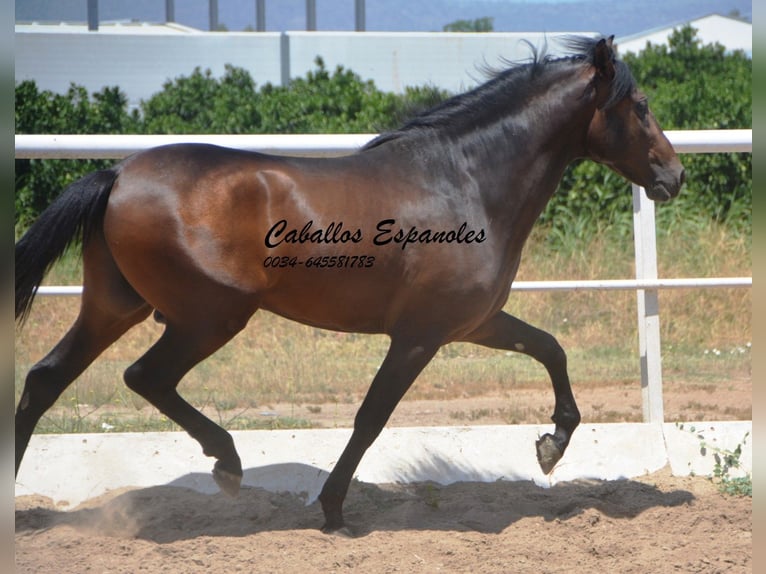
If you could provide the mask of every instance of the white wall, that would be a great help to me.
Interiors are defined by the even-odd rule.
[[[197,65],[204,69],[209,68],[216,77],[222,76],[226,62],[247,69],[259,84],[267,82],[280,83],[280,33],[248,34],[220,34],[166,35],[26,33],[17,33],[15,35],[15,78],[17,82],[28,79],[35,80],[39,88],[64,93],[72,82],[85,86],[90,93],[108,86],[118,85],[127,95],[131,106],[161,90],[165,81],[183,75],[189,75]]]
[[[516,61],[530,59],[531,52],[525,40],[540,48],[546,42],[542,33],[491,33],[483,34],[459,33],[313,32],[289,32],[291,77],[301,76],[314,67],[315,56],[322,55],[329,70],[340,64],[367,79],[373,79],[378,87],[385,91],[401,92],[408,86],[432,84],[453,92],[463,91],[486,80],[481,70],[482,66],[505,67],[501,59]],[[557,48],[553,35],[548,35],[548,42],[551,52]]]
[[[501,59],[526,60],[531,53],[524,39],[539,47],[543,46],[546,36],[542,34],[491,33],[487,34],[335,32],[241,33],[150,34],[85,32],[59,33],[20,30],[18,26],[15,36],[16,47],[15,78],[17,82],[28,79],[36,80],[39,88],[64,93],[72,81],[93,92],[116,84],[127,94],[131,107],[159,91],[166,80],[191,74],[195,67],[209,68],[216,77],[222,76],[226,63],[246,69],[260,86],[268,82],[279,84],[286,78],[300,76],[315,68],[314,60],[318,55],[322,56],[329,71],[340,65],[357,72],[363,79],[372,79],[381,90],[400,92],[407,86],[430,84],[455,92],[465,90],[484,80],[481,70],[482,65],[503,66]],[[560,51],[553,33],[547,36],[550,52]]]
[[[752,24],[748,22],[713,14],[687,23],[697,30],[697,36],[704,45],[715,43],[720,43],[729,51],[742,50],[752,58]],[[679,25],[674,27],[667,27],[623,38],[618,40],[618,50],[620,54],[629,53],[638,53],[646,48],[647,42],[651,42],[654,46],[667,44],[668,39],[674,30],[683,26]]]

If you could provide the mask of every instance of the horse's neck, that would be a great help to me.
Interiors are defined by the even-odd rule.
[[[568,79],[532,101],[520,112],[498,120],[497,126],[487,132],[488,136],[481,146],[472,146],[467,139],[470,151],[464,154],[469,160],[466,168],[477,182],[486,204],[495,210],[495,214],[506,219],[505,224],[525,227],[519,231],[527,233],[555,191],[567,166],[575,159],[584,155],[584,147],[588,126],[596,107],[586,95],[587,79],[581,76],[574,81]]]

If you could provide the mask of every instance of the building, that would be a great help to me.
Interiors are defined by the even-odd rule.
[[[320,55],[329,71],[339,65],[373,81],[380,90],[400,93],[410,86],[432,85],[452,92],[464,91],[486,79],[483,69],[503,67],[507,61],[526,61],[533,55],[528,42],[539,48],[548,43],[553,54],[560,48],[555,39],[559,34],[527,33],[329,32],[206,32],[174,24],[147,24],[128,22],[100,22],[97,31],[89,31],[86,24],[17,24],[15,31],[15,81],[34,80],[40,89],[64,94],[72,83],[84,86],[90,94],[108,86],[118,86],[126,95],[131,108],[163,89],[164,83],[180,76],[189,76],[196,67],[210,70],[213,76],[222,77],[226,64],[245,69],[259,86],[266,84],[285,85],[291,78],[304,76],[316,67],[315,59]]]
[[[650,41],[654,45],[667,44],[668,39],[674,30],[688,24],[697,30],[697,36],[701,41],[703,45],[717,43],[725,47],[727,51],[743,50],[748,57],[752,59],[752,23],[739,19],[715,14],[712,14],[689,21],[667,26],[620,38],[617,41],[620,54],[631,53],[638,53],[644,49]]]
[[[553,55],[559,48],[555,37],[561,34],[522,33],[318,32],[206,32],[171,22],[156,24],[129,21],[99,22],[97,31],[89,30],[87,24],[57,24],[39,23],[17,24],[15,28],[15,81],[34,80],[41,89],[65,94],[72,82],[93,93],[107,86],[118,86],[126,95],[131,109],[161,90],[164,83],[180,76],[189,76],[197,66],[221,78],[227,64],[245,69],[259,86],[266,84],[282,85],[316,68],[315,60],[320,55],[330,71],[340,65],[374,82],[380,90],[401,93],[408,86],[432,85],[455,93],[469,89],[485,79],[482,69],[504,66],[503,62],[528,60],[531,54],[527,41],[538,47],[548,44]],[[715,14],[691,21],[703,43],[719,42],[729,50],[743,50],[752,57],[752,23]],[[642,51],[647,43],[662,44],[683,23],[617,39],[620,53]]]

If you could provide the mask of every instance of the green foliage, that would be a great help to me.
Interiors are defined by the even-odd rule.
[[[217,80],[208,69],[203,72],[198,66],[190,76],[177,78],[164,84],[163,90],[140,104],[143,121],[142,132],[150,134],[178,134],[253,133],[261,122],[256,97],[256,86],[249,73],[242,69],[227,65],[223,77]]]
[[[365,133],[378,131],[386,127],[387,119],[397,110],[397,97],[393,94],[379,91],[372,81],[362,81],[358,75],[340,66],[331,74],[326,68],[322,59],[318,57],[315,62],[317,67],[303,78],[296,78],[286,87],[265,86],[261,91],[260,99],[263,121],[260,126],[260,132],[267,133]]]
[[[748,472],[742,476],[732,476],[732,470],[741,469],[742,446],[747,442],[751,432],[746,432],[741,442],[737,444],[734,450],[723,449],[710,444],[706,440],[702,432],[697,432],[696,427],[690,426],[689,432],[696,434],[696,438],[700,440],[700,455],[705,456],[712,451],[714,463],[711,480],[717,484],[719,492],[732,496],[745,496],[752,497],[752,477]],[[684,425],[680,423],[675,424],[680,430],[684,430]]]
[[[675,30],[666,45],[650,45],[638,55],[629,54],[624,57],[638,83],[650,98],[653,111],[665,129],[724,129],[750,127],[752,122],[752,105],[751,84],[752,62],[741,52],[727,53],[721,44],[702,45],[694,28],[688,26]]]
[[[58,94],[48,91],[39,91],[35,83],[31,81],[23,81],[16,86],[15,97],[15,125],[17,134],[46,134],[130,133],[136,131],[140,124],[139,115],[127,112],[127,97],[116,87],[107,87],[89,97],[84,87],[72,84],[66,94]],[[15,219],[18,228],[26,228],[65,186],[89,172],[102,168],[110,162],[91,160],[15,160]]]
[[[426,88],[408,89],[403,96],[382,92],[376,88],[372,81],[364,81],[356,74],[339,65],[331,74],[321,58],[316,58],[316,69],[308,72],[305,77],[293,79],[288,86],[281,87],[268,84],[258,89],[248,72],[242,69],[227,65],[223,77],[216,79],[209,70],[195,69],[190,76],[177,78],[164,84],[163,90],[142,103],[143,131],[148,133],[371,133],[393,127],[392,118],[399,116],[401,110],[410,104],[446,96],[436,90]]]
[[[135,130],[140,121],[138,115],[127,113],[127,98],[117,87],[105,87],[90,98],[84,87],[71,84],[66,94],[58,94],[48,91],[39,91],[34,81],[23,81],[16,86],[15,124],[17,133],[54,133],[58,134],[119,133]]]
[[[484,17],[471,20],[460,19],[443,26],[443,31],[448,32],[492,32],[494,28],[492,17]]]

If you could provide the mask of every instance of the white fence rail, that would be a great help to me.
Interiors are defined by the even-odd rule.
[[[752,277],[727,277],[725,278],[686,278],[645,280],[631,279],[603,280],[559,280],[537,281],[515,281],[512,285],[512,291],[575,291],[598,290],[630,290],[706,288],[735,288],[752,286]],[[64,296],[80,296],[82,292],[82,286],[40,286],[37,295]]]
[[[15,159],[120,159],[139,151],[161,145],[194,141],[268,153],[280,153],[288,155],[313,155],[326,156],[352,153],[373,138],[377,134],[320,134],[286,135],[263,134],[259,135],[201,135],[15,135]],[[752,130],[737,129],[733,130],[698,130],[665,132],[678,153],[752,152]]]
[[[664,422],[659,321],[658,289],[736,287],[752,287],[752,277],[659,279],[657,275],[654,206],[640,187],[633,185],[636,279],[565,281],[518,281],[511,288],[517,291],[607,290],[636,290],[638,299],[639,348],[641,370],[644,420],[648,422]],[[119,159],[139,151],[160,145],[194,141],[263,152],[290,155],[334,156],[352,153],[376,135],[374,134],[312,134],[308,135],[15,135],[16,159]],[[752,152],[752,130],[739,129],[735,130],[697,130],[665,132],[678,153]],[[40,286],[39,295],[81,295],[82,286]]]

